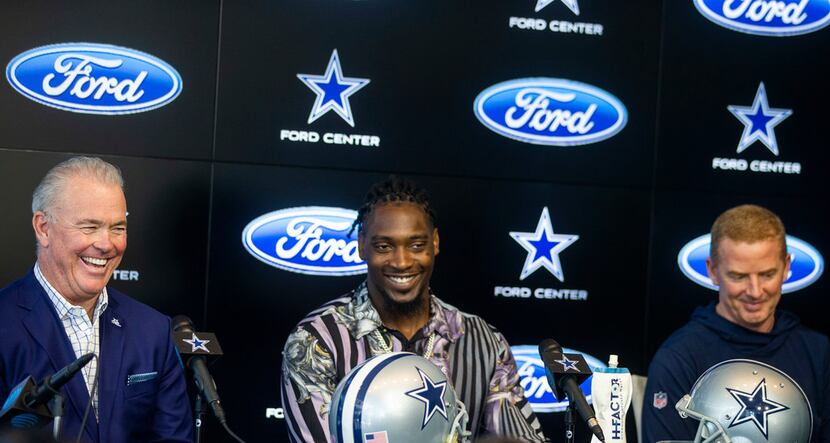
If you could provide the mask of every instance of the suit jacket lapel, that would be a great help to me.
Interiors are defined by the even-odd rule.
[[[104,436],[108,435],[108,428],[110,423],[115,401],[121,401],[122,389],[126,382],[126,375],[122,374],[123,351],[124,333],[123,329],[129,326],[118,312],[118,303],[110,294],[108,307],[99,320],[101,336],[99,364],[99,418],[104,427],[101,431]]]
[[[23,319],[24,326],[32,336],[44,350],[52,365],[55,372],[77,359],[61,322],[48,296],[31,271],[27,277],[27,284],[21,294],[18,303],[20,307],[29,311]],[[63,393],[74,410],[77,417],[82,417],[89,399],[89,394],[82,374],[78,372],[63,388]],[[93,415],[87,421],[86,428],[89,438],[98,442],[97,424]]]

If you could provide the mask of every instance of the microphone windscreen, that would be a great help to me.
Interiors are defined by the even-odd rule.
[[[550,352],[561,353],[562,349],[561,345],[553,339],[548,338],[542,341],[539,345],[539,351],[540,355]]]
[[[95,357],[95,353],[88,353],[83,355],[76,360],[76,363],[81,367],[85,366],[87,364]]]
[[[176,332],[195,332],[194,329],[192,320],[188,317],[184,315],[178,315],[172,318],[171,324],[172,330]]]

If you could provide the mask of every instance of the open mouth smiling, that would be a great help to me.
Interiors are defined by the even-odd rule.
[[[109,260],[109,259],[105,258],[85,257],[81,257],[82,260],[87,264],[96,267],[105,267]]]
[[[385,277],[394,283],[404,285],[410,283],[418,277],[418,274],[411,275],[385,275]]]

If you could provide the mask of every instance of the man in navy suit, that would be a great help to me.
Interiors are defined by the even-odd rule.
[[[8,396],[11,388],[31,374],[39,382],[84,354],[92,352],[98,356],[69,381],[61,391],[66,399],[61,436],[73,440],[81,433],[83,441],[104,442],[192,442],[191,415],[183,369],[171,338],[169,318],[106,285],[120,262],[127,245],[127,212],[120,170],[98,158],[74,157],[56,166],[48,172],[34,192],[32,204],[34,229],[37,247],[37,263],[26,276],[0,291],[0,401]],[[81,426],[87,406],[91,410],[82,431]]]

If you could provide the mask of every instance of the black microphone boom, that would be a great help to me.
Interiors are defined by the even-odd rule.
[[[227,420],[214,380],[208,370],[205,356],[200,354],[186,352],[190,355],[187,359],[187,366],[193,370],[195,383],[216,417],[221,424],[225,424]],[[192,321],[187,316],[179,315],[172,319],[171,326],[174,332],[181,333],[196,334]]]
[[[555,341],[551,339],[545,339],[539,346],[539,352],[544,364],[549,385],[555,396],[561,400],[560,391],[564,391],[568,398],[571,406],[577,411],[592,432],[601,442],[605,441],[601,427],[595,416],[593,408],[588,403],[579,385],[592,374],[584,360],[579,358],[578,354],[562,354],[562,347]]]
[[[65,367],[60,370],[34,389],[26,394],[24,401],[26,406],[32,408],[40,404],[48,402],[56,392],[74,376],[79,371],[94,358],[94,353],[88,353],[80,357]]]
[[[27,429],[40,427],[62,415],[59,411],[51,410],[53,404],[47,405],[56,395],[62,387],[94,357],[93,352],[80,357],[38,385],[35,382],[32,376],[28,376],[11,390],[9,396],[3,403],[3,407],[0,411],[0,429],[7,427]]]

